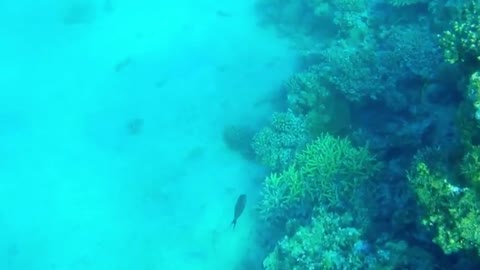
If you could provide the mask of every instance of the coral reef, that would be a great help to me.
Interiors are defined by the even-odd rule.
[[[469,84],[467,88],[467,95],[471,102],[475,110],[474,115],[475,119],[479,121],[480,121],[480,72],[476,71],[471,75],[469,80]]]
[[[309,225],[300,227],[292,237],[285,236],[276,247],[266,258],[263,263],[265,270],[280,270],[287,269],[298,270],[353,269],[427,269],[434,269],[433,259],[422,249],[409,247],[405,241],[386,240],[382,237],[377,237],[374,242],[369,242],[366,238],[362,229],[357,228],[353,217],[347,213],[339,215],[320,207],[315,210],[315,214]]]
[[[399,7],[411,5],[417,4],[426,3],[429,1],[427,0],[387,0],[388,3],[394,6]]]
[[[288,108],[296,114],[305,116],[305,120],[308,131],[312,138],[316,137],[325,132],[336,134],[346,129],[348,129],[351,123],[350,109],[346,101],[342,96],[332,93],[328,90],[321,74],[322,70],[320,66],[316,65],[310,67],[306,70],[295,74],[285,83],[285,87],[287,94],[287,100]]]
[[[265,269],[436,269],[435,263],[446,269],[480,269],[480,234],[476,232],[480,222],[480,82],[480,15],[477,0],[390,0],[370,1],[338,0],[261,0],[270,14],[276,14],[272,26],[292,41],[302,58],[300,69],[284,85],[287,109],[293,118],[301,119],[301,128],[275,129],[270,125],[265,133],[257,138],[257,154],[273,171],[263,182],[258,215],[273,231],[265,250],[272,251],[264,261]],[[287,137],[286,143],[279,143],[278,135]]]
[[[320,77],[326,88],[336,92],[341,93],[349,100],[354,101],[359,101],[367,98],[376,99],[391,87],[393,86],[386,76],[382,76],[386,73],[381,69],[381,60],[375,52],[377,47],[372,43],[365,42],[362,46],[352,47],[347,42],[340,40],[321,52],[321,60],[322,64],[318,66]]]
[[[359,213],[363,211],[362,206],[368,205],[368,200],[364,197],[372,186],[368,182],[378,171],[380,166],[366,148],[359,148],[353,147],[348,139],[337,138],[327,134],[324,134],[306,146],[305,150],[301,151],[292,162],[292,165],[280,173],[272,173],[264,182],[261,201],[259,207],[261,216],[266,220],[274,222],[282,220],[287,216],[303,216],[311,211],[315,205],[321,204],[333,209],[344,209],[354,205]]]
[[[444,57],[447,62],[452,64],[457,63],[461,63],[467,65],[473,65],[474,67],[478,67],[480,54],[480,50],[478,46],[480,39],[480,11],[476,2],[477,1],[473,1],[468,5],[466,6],[461,14],[460,18],[456,19],[452,24],[450,30],[444,31],[440,38],[440,43],[444,51]]]
[[[295,113],[304,115],[318,106],[325,106],[325,101],[331,94],[329,90],[325,86],[321,80],[319,72],[321,71],[318,66],[313,66],[304,71],[294,74],[285,84],[287,95],[288,107]]]
[[[437,151],[429,149],[420,152],[416,157],[413,167],[408,173],[408,180],[417,195],[418,203],[424,210],[424,215],[422,219],[422,224],[435,233],[433,241],[441,247],[446,254],[473,249],[480,253],[480,235],[478,232],[477,227],[480,222],[480,202],[476,192],[469,188],[455,183],[454,175],[451,175],[444,165],[439,161],[432,162],[432,156],[442,154]]]
[[[394,26],[387,30],[385,30],[381,33],[382,39],[382,44],[384,48],[389,54],[389,60],[398,64],[395,68],[401,69],[403,71],[400,76],[406,77],[410,73],[425,80],[430,80],[434,77],[436,69],[442,61],[442,57],[439,44],[435,35],[429,32],[429,30],[424,27],[423,28],[411,25],[402,25],[398,26]]]
[[[287,167],[293,160],[298,151],[302,149],[309,139],[304,119],[295,115],[290,111],[283,113],[275,113],[272,118],[270,125],[264,128],[254,135],[252,145],[252,147],[260,163],[274,170],[281,170]]]

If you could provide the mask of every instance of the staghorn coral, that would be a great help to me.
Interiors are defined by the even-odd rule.
[[[278,174],[273,172],[263,183],[262,196],[259,207],[261,216],[268,221],[278,221],[285,218],[289,212],[292,216],[303,216],[299,209],[309,212],[312,207],[320,203],[332,208],[343,208],[353,205],[357,207],[358,214],[364,210],[361,206],[369,203],[364,197],[366,190],[372,186],[367,183],[369,179],[379,171],[379,165],[370,154],[366,148],[356,148],[352,146],[349,140],[337,138],[327,134],[323,134],[313,142],[307,145],[305,149],[298,154],[289,168]]]
[[[303,180],[303,177],[300,172],[296,169],[294,165],[290,165],[287,169],[280,173],[272,173],[264,180],[261,194],[263,199],[261,200],[258,208],[260,216],[261,216],[266,220],[281,220],[285,215],[289,211],[297,205],[302,205],[302,201],[306,198],[307,187],[304,185],[308,184]]]

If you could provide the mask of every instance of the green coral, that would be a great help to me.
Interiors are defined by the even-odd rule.
[[[353,227],[353,217],[347,214],[341,216],[328,212],[322,208],[318,208],[314,217],[311,225],[302,227],[291,237],[286,237],[280,241],[275,249],[264,261],[264,268],[267,270],[279,270],[283,269],[287,270],[322,269],[360,269],[361,263],[351,250],[354,245],[361,240],[362,231]]]
[[[365,147],[355,148],[348,139],[337,138],[327,134],[323,134],[298,154],[289,168],[278,174],[274,173],[267,177],[263,184],[262,197],[260,204],[260,211],[263,218],[267,220],[274,220],[285,215],[289,211],[298,208],[304,209],[320,203],[335,208],[353,205],[360,211],[367,200],[364,198],[366,190],[370,187],[368,180],[379,170],[380,166]]]
[[[467,89],[467,95],[472,104],[475,111],[474,114],[476,120],[480,120],[480,71],[476,71],[470,76],[469,83]]]
[[[425,251],[416,247],[410,247],[405,241],[394,241],[385,235],[377,236],[375,240],[370,243],[365,238],[364,230],[359,228],[354,217],[348,213],[340,214],[329,211],[323,207],[315,208],[315,212],[310,224],[300,227],[291,237],[285,236],[265,259],[263,265],[265,270],[341,270],[346,269],[359,270],[366,269],[370,270],[419,269],[433,269],[433,258]]]
[[[451,29],[443,32],[443,33],[440,37],[440,43],[444,51],[444,57],[447,62],[452,64],[455,63],[460,63],[473,64],[478,67],[480,52],[480,10],[475,0],[473,1],[465,7],[460,17],[452,23]]]
[[[277,219],[282,216],[295,205],[300,203],[306,196],[307,189],[306,184],[303,180],[302,176],[293,165],[292,165],[281,173],[272,173],[263,181],[262,198],[259,207],[259,212],[262,217],[267,220]]]
[[[480,253],[480,234],[477,229],[480,224],[480,206],[479,199],[476,193],[471,189],[452,184],[452,177],[445,172],[452,171],[442,167],[441,163],[433,164],[427,163],[432,155],[435,151],[429,150],[431,154],[425,154],[425,151],[420,152],[415,158],[415,162],[412,168],[407,174],[409,182],[416,194],[419,205],[424,208],[425,213],[422,219],[422,224],[435,233],[433,241],[443,249],[447,254],[464,250],[475,250]],[[435,153],[439,155],[442,153]]]
[[[471,146],[465,154],[462,161],[461,166],[460,165],[462,175],[467,179],[469,185],[476,189],[476,190],[480,190],[480,146]]]

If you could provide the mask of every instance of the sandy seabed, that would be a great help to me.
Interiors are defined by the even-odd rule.
[[[252,0],[218,4],[226,1],[183,0],[160,4],[155,1],[111,0],[107,9],[101,1],[86,0],[50,1],[5,1],[0,4],[0,73],[0,236],[0,270],[72,270],[229,269],[242,269],[242,260],[255,250],[254,206],[262,169],[228,149],[221,136],[226,125],[252,123],[267,120],[272,109],[261,101],[275,94],[282,82],[293,72],[295,56],[286,41],[279,39],[273,32],[257,26]],[[241,192],[248,195],[247,209],[234,231],[230,227],[235,201]],[[142,122],[136,135],[129,131],[128,124],[138,119]]]

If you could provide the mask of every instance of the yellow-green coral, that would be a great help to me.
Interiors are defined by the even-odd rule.
[[[279,174],[273,172],[264,182],[260,209],[262,216],[266,219],[274,219],[280,216],[284,216],[287,211],[306,205],[312,205],[320,202],[333,207],[350,203],[354,205],[355,198],[363,198],[361,193],[364,188],[368,188],[365,182],[379,170],[379,165],[365,147],[355,148],[348,139],[337,138],[327,134],[323,134],[297,155],[292,165]]]
[[[293,205],[297,203],[305,197],[306,188],[304,186],[304,182],[300,173],[299,173],[292,164],[288,169],[284,170],[281,174],[275,173],[270,174],[264,181],[263,185],[262,194],[263,200],[260,201],[259,209],[261,216],[268,218],[272,218],[276,215],[281,215],[281,211],[285,211]]]
[[[449,63],[457,63],[478,64],[480,55],[480,11],[476,2],[472,0],[471,4],[465,7],[459,19],[453,22],[451,28],[443,33],[440,37],[440,44],[444,51],[444,58]]]
[[[467,181],[469,185],[476,189],[480,189],[480,146],[472,146],[465,154],[460,167],[461,168],[461,172]]]
[[[305,147],[307,148],[299,154],[296,159],[301,169],[307,176],[322,179],[335,177],[337,175],[348,175],[355,179],[364,179],[369,177],[377,170],[371,166],[367,166],[374,164],[374,159],[366,148],[355,148],[348,139],[343,139],[324,134]]]
[[[435,234],[433,241],[440,246],[446,254],[465,250],[473,249],[480,253],[480,236],[478,230],[478,226],[480,226],[480,202],[476,193],[471,189],[453,184],[451,178],[443,172],[444,168],[439,167],[440,163],[434,165],[427,164],[426,156],[421,153],[415,157],[415,163],[412,168],[408,173],[409,182],[416,194],[418,203],[424,208],[425,212],[421,223],[434,232]]]
[[[467,95],[473,105],[475,111],[475,115],[474,115],[477,120],[480,120],[480,71],[476,71],[470,76],[469,83],[467,90]]]

